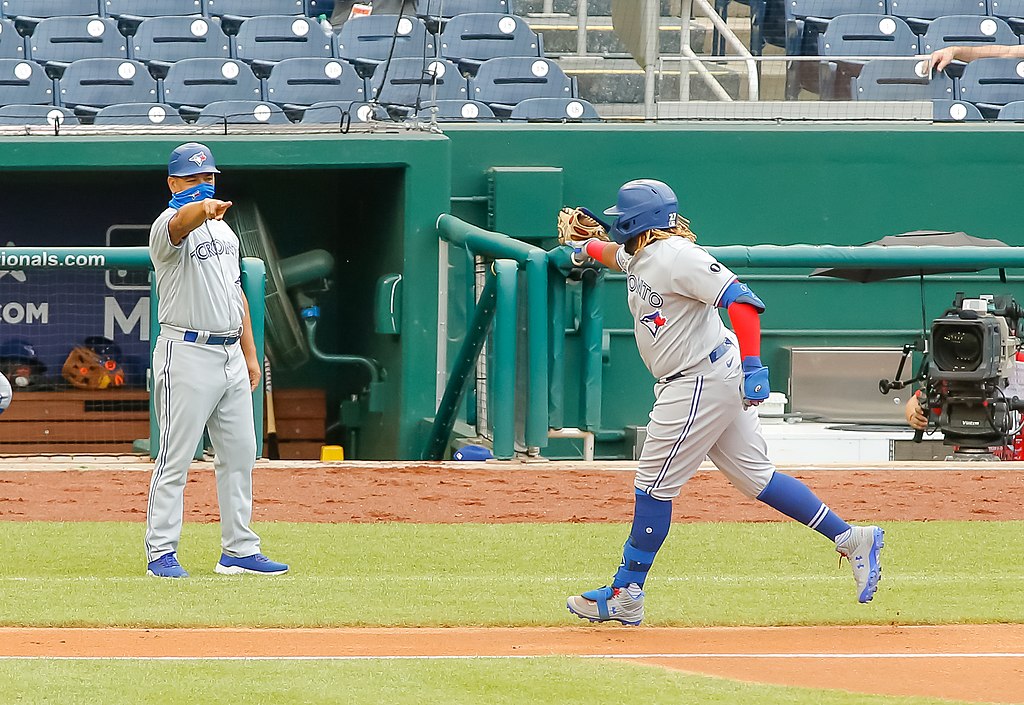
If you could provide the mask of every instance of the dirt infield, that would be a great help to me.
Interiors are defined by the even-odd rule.
[[[673,629],[599,625],[587,628],[242,630],[0,629],[0,657],[232,658],[515,657],[556,654],[610,657],[742,680],[882,694],[946,697],[975,702],[1024,702],[1024,625],[991,625]],[[262,464],[254,473],[257,520],[309,522],[627,522],[632,514],[632,475],[627,464],[482,466],[354,463],[332,466],[304,463]],[[867,470],[787,469],[814,487],[825,501],[853,521],[920,520],[1024,520],[1024,465],[1007,463],[997,466],[886,467]],[[38,462],[0,458],[0,521],[143,521],[149,482],[148,464],[132,460],[83,463],[73,459]],[[701,471],[674,504],[675,521],[778,521],[779,516],[759,503],[741,498],[717,472]],[[193,466],[186,494],[186,521],[217,521],[216,489],[210,463]]]

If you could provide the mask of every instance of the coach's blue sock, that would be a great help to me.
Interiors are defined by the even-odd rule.
[[[613,579],[612,587],[625,587],[632,583],[643,586],[656,554],[667,536],[671,522],[672,502],[655,499],[641,490],[636,490],[634,518],[630,535],[623,549],[623,560]]]
[[[797,479],[776,471],[767,485],[756,498],[761,501],[788,516],[806,525],[832,540],[849,529],[849,525],[832,511],[804,483]]]

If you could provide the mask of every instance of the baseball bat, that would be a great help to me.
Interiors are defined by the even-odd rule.
[[[272,388],[272,382],[271,367],[269,359],[265,357],[264,364],[265,389],[267,425],[267,457],[271,459],[280,459],[280,454],[277,434],[276,419]]]

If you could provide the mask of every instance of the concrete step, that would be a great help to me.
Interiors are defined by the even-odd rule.
[[[549,55],[575,54],[577,46],[577,18],[543,16],[526,18],[532,29],[543,36],[545,52]],[[610,17],[588,17],[587,30],[587,52],[598,56],[629,55],[628,50],[614,30]],[[678,55],[680,49],[682,24],[680,19],[663,18],[660,24],[659,40],[661,53]],[[710,22],[704,23],[692,21],[690,25],[690,46],[696,53],[703,53],[706,47],[710,49],[709,32]]]
[[[630,59],[610,59],[583,57],[564,57],[558,62],[567,74],[576,78],[580,97],[596,104],[640,104],[641,116],[645,89],[645,75],[643,69]],[[728,65],[705,64],[731,97],[738,100],[745,89],[737,71]],[[659,100],[679,100],[679,70],[678,65],[668,66],[662,75],[656,77],[655,94]],[[715,96],[694,69],[690,69],[690,100],[716,100]]]

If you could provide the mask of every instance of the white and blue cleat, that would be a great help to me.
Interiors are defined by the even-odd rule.
[[[172,552],[162,556],[155,560],[148,563],[147,570],[147,575],[153,577],[174,579],[190,577],[178,561],[174,552]]]
[[[223,554],[214,569],[215,573],[225,575],[252,574],[272,576],[285,574],[289,569],[289,565],[273,561],[260,553],[245,557],[235,557]]]
[[[880,552],[884,546],[884,531],[876,526],[852,526],[849,531],[836,538],[836,550],[850,561],[858,591],[858,602],[865,603],[871,601],[877,589],[881,576]]]
[[[581,618],[594,622],[616,621],[633,626],[640,624],[644,616],[644,593],[640,591],[637,597],[632,597],[626,588],[615,588],[606,586],[585,592],[581,595],[568,597],[567,607],[570,612]]]

